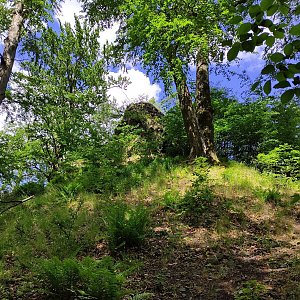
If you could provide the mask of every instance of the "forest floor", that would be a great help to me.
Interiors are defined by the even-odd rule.
[[[206,186],[213,197],[203,210],[198,211],[192,207],[188,212],[180,207],[182,199],[193,187],[194,178],[192,166],[181,164],[174,166],[167,172],[150,176],[142,185],[133,188],[122,196],[123,200],[130,205],[141,204],[149,209],[151,217],[151,230],[141,248],[130,248],[113,256],[115,260],[131,263],[137,267],[128,275],[125,285],[126,295],[123,300],[134,300],[143,299],[164,300],[175,299],[190,300],[231,299],[238,300],[273,299],[300,300],[300,228],[299,181],[281,180],[260,173],[241,164],[233,164],[225,167],[216,166],[210,169]],[[20,283],[27,275],[25,273],[18,278],[15,274],[6,280],[13,296],[0,297],[0,299],[48,299],[45,292],[39,293],[39,288],[32,292],[20,292]],[[99,259],[112,255],[104,238],[100,239],[78,255],[79,259],[83,255]],[[92,210],[92,199],[97,202],[97,196],[84,196],[89,200],[80,208]],[[46,254],[48,250],[41,243],[34,251]],[[44,211],[49,212],[55,209],[49,207]],[[41,211],[42,204],[35,204]],[[0,248],[7,245],[0,241]],[[61,297],[50,299],[67,299]],[[75,298],[73,299],[93,299],[89,298]],[[22,225],[23,231],[27,228]],[[28,229],[29,235],[32,229]]]
[[[228,169],[217,167],[211,169],[209,176],[210,187],[213,191],[214,197],[211,206],[201,215],[192,216],[192,220],[178,212],[176,205],[176,198],[181,196],[191,189],[193,179],[190,171],[176,172],[166,180],[147,187],[148,195],[143,188],[127,195],[127,201],[134,202],[146,201],[147,205],[152,208],[152,217],[153,233],[141,249],[128,251],[122,255],[127,260],[142,262],[140,269],[129,277],[127,287],[137,293],[149,293],[149,299],[161,300],[176,299],[218,299],[222,300],[239,299],[300,299],[300,205],[289,205],[293,195],[297,195],[297,184],[294,189],[279,184],[265,178],[257,172],[245,167],[236,165]],[[96,256],[100,257],[108,252],[105,244],[99,245]]]

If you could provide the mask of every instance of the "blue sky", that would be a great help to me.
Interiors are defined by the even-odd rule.
[[[111,89],[110,92],[111,97],[116,99],[118,104],[125,105],[131,102],[136,101],[139,97],[144,96],[149,99],[153,98],[157,101],[161,101],[165,96],[162,84],[154,83],[151,77],[146,76],[145,72],[137,67],[128,65],[128,69],[126,73],[119,71],[114,71],[109,74],[113,76],[124,75],[132,82],[125,91],[118,88]],[[240,74],[244,69],[252,81],[257,77],[264,65],[264,62],[262,58],[262,52],[256,54],[246,53],[240,53],[239,56],[240,60],[239,64],[236,62],[231,63],[230,69]],[[212,71],[210,79],[212,87],[225,88],[229,90],[231,94],[239,99],[244,98],[245,96],[244,92],[250,88],[244,86],[242,81],[236,76],[232,76],[228,79],[223,75],[217,75]],[[62,23],[67,22],[74,24],[74,14],[78,15],[80,13],[81,7],[77,0],[66,0],[62,5],[60,14],[55,16],[56,22],[52,25],[57,27],[57,21],[59,18]],[[117,28],[116,24],[112,29],[108,29],[101,34],[100,39],[105,43],[104,41],[113,42],[115,38],[115,32]],[[4,116],[3,113],[0,117],[0,127],[4,120]],[[19,65],[15,62],[14,71],[19,70]],[[0,43],[0,51],[2,51],[2,46]]]

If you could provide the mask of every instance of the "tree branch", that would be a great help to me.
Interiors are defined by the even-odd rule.
[[[6,208],[0,212],[0,214],[2,214],[10,209],[26,202],[34,198],[34,195],[33,195],[31,196],[30,196],[22,200],[18,200],[4,201],[0,201],[0,205],[2,203],[8,204],[11,203],[14,205],[7,207],[9,208]]]

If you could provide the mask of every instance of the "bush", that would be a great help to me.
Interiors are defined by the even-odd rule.
[[[173,156],[187,156],[189,153],[189,147],[188,140],[184,125],[181,111],[178,105],[177,105],[172,108],[163,116],[164,132],[164,152],[168,155]]]
[[[282,204],[281,197],[282,197],[280,193],[277,191],[273,189],[266,191],[264,197],[266,202],[267,202],[271,203],[275,205],[279,205]]]
[[[189,223],[193,225],[197,225],[199,222],[199,217],[203,215],[206,212],[210,210],[214,197],[211,191],[208,187],[199,187],[195,188],[194,186],[194,188],[186,193],[182,201],[179,206],[179,207],[182,211],[185,219],[187,219]]]
[[[288,177],[292,177],[298,179],[300,178],[300,150],[294,148],[288,144],[284,144],[277,147],[270,151],[269,153],[265,154],[262,153],[257,156],[257,163],[260,170],[272,172],[276,174],[283,175]]]
[[[207,184],[209,167],[208,163],[206,158],[200,157],[195,160],[194,173],[195,177],[196,176],[191,189],[184,196],[179,206],[182,211],[184,217],[193,225],[197,225],[199,222],[199,217],[209,210],[210,210],[214,198],[213,194]]]
[[[13,194],[17,196],[27,196],[38,195],[43,193],[45,189],[44,184],[31,181],[33,182],[28,182],[18,186],[13,190]]]
[[[79,263],[74,259],[66,259],[62,261],[56,257],[49,260],[46,260],[41,263],[41,267],[40,274],[42,278],[46,283],[49,288],[50,292],[61,297],[60,299],[69,298],[76,293],[76,287],[80,281],[79,268]]]
[[[263,298],[261,298],[266,292],[267,291],[265,286],[257,281],[258,280],[250,280],[245,282],[244,281],[242,288],[235,292],[234,297],[235,300],[258,300]]]
[[[124,277],[122,273],[118,274],[116,271],[116,267],[111,258],[107,257],[101,260],[95,260],[89,257],[85,257],[81,262],[74,258],[70,258],[63,260],[59,260],[57,257],[41,262],[38,268],[39,277],[41,278],[46,285],[46,287],[56,298],[54,299],[69,299],[81,295],[86,299],[113,300],[121,299],[123,295],[122,290],[122,285],[124,282]]]
[[[149,214],[146,208],[140,205],[136,207],[131,207],[124,203],[119,202],[107,208],[104,215],[107,231],[107,238],[110,250],[113,252],[130,247],[137,247],[141,245],[144,241],[149,229]]]

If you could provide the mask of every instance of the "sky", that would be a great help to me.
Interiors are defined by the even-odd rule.
[[[145,72],[137,67],[128,66],[127,71],[111,71],[109,75],[117,77],[120,75],[125,75],[131,83],[127,86],[126,90],[118,88],[114,88],[109,91],[110,96],[115,99],[120,106],[124,106],[141,98],[150,99],[154,98],[158,102],[162,100],[165,96],[162,84],[154,83],[152,79],[145,74]],[[245,70],[252,81],[257,76],[264,65],[261,51],[257,54],[245,53],[238,54],[241,61],[240,65],[236,62],[231,63],[231,70],[240,73]],[[230,80],[221,74],[217,75],[212,71],[210,78],[212,87],[225,88],[229,90],[232,95],[240,98],[248,88],[243,86],[243,84],[237,76],[230,77]],[[74,15],[80,15],[81,5],[75,0],[65,0],[61,7],[61,12],[55,16],[56,23],[58,19],[63,23],[67,22],[74,26]],[[117,24],[110,29],[108,29],[101,34],[100,39],[104,43],[107,41],[113,43],[116,37]],[[0,128],[4,126],[5,114],[0,112]],[[19,68],[18,63],[16,63],[13,70],[18,70]],[[2,48],[0,43],[0,51]]]

